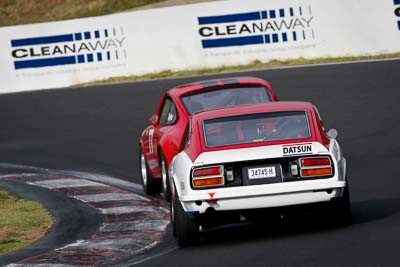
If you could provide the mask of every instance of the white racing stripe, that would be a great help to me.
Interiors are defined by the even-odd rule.
[[[167,209],[160,207],[136,205],[131,205],[129,206],[116,207],[108,208],[100,208],[101,212],[106,215],[117,215],[133,213],[140,212],[167,212]]]
[[[118,187],[118,188],[122,188],[139,192],[142,192],[143,190],[141,185],[123,180],[118,178],[113,177],[100,174],[93,174],[85,172],[72,171],[64,170],[59,170],[61,171],[56,171],[57,174],[82,178],[82,179],[86,179],[99,182]]]
[[[33,177],[38,176],[38,174],[22,173],[20,174],[12,174],[0,175],[0,179],[12,178],[17,176],[22,177]]]
[[[146,240],[134,238],[120,238],[116,239],[92,240],[78,240],[77,242],[67,245],[61,249],[69,248],[90,249],[109,250],[125,252],[129,252],[133,250],[140,249],[148,246],[155,242],[151,240]]]
[[[161,220],[148,220],[146,221],[136,221],[128,222],[110,223],[106,223],[101,226],[99,231],[102,232],[116,232],[137,231],[144,231],[148,230],[157,231],[164,231],[169,223],[169,221]]]
[[[41,168],[32,166],[21,165],[8,163],[0,163],[0,167],[13,169],[17,170],[15,174],[11,174],[10,177],[15,175],[19,175],[22,173],[23,176],[30,176],[30,175],[34,176],[38,174],[46,175],[60,175],[69,176],[95,181],[125,189],[136,191],[141,193],[143,189],[141,185],[123,180],[118,178],[100,174],[89,173],[80,171],[62,170],[53,170],[45,168]],[[9,175],[5,175],[4,177]]]
[[[47,263],[43,264],[10,264],[6,266],[9,267],[68,267],[85,266],[83,265],[74,265],[58,264],[54,264]]]
[[[65,188],[77,187],[98,186],[105,186],[107,185],[87,180],[79,179],[58,179],[54,180],[45,180],[27,183],[30,184],[40,186],[50,189]]]
[[[91,203],[110,201],[134,200],[144,200],[148,201],[149,200],[136,194],[112,193],[108,193],[104,194],[100,194],[84,195],[78,195],[73,197],[83,202],[93,202]]]

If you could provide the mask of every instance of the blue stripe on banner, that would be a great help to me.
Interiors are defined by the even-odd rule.
[[[262,19],[267,19],[268,17],[267,13],[268,15],[267,11],[263,11],[261,12],[262,14]]]
[[[105,37],[108,37],[108,30],[106,29],[104,31],[105,33]]]
[[[111,61],[109,60],[111,60],[110,54],[110,51],[107,51],[107,60]]]
[[[394,4],[396,5],[400,5],[400,0],[394,0]]]
[[[265,36],[265,43],[269,44],[271,42],[270,35],[268,34],[266,35]]]
[[[285,17],[285,13],[284,9],[279,9],[279,16],[281,17]]]
[[[78,63],[84,63],[85,62],[84,55],[78,55]]]
[[[293,8],[290,8],[290,16],[294,16],[294,12]]]
[[[61,65],[74,64],[76,63],[76,59],[75,56],[68,56],[66,57],[49,58],[43,59],[26,60],[20,61],[15,61],[14,63],[15,69],[33,68],[44,67]]]
[[[84,32],[84,34],[85,40],[90,39],[91,39],[91,33],[89,32]]]
[[[287,33],[282,33],[282,38],[283,42],[287,42],[288,38],[287,40]]]
[[[276,18],[276,14],[275,10],[270,10],[269,13],[269,17],[272,18]]]
[[[12,47],[26,46],[28,45],[49,44],[53,43],[66,42],[73,41],[73,34],[68,34],[64,35],[60,35],[50,36],[41,37],[29,38],[21,39],[11,40],[11,43]]]
[[[260,44],[264,43],[263,36],[264,35],[259,35],[255,36],[250,36],[242,37],[228,38],[216,39],[206,40],[202,40],[202,44],[203,48],[226,47],[229,46],[252,45],[250,44]]]
[[[273,43],[275,43],[279,42],[278,38],[278,34],[274,33],[276,34],[272,34],[272,39]]]
[[[293,40],[296,41],[297,39],[297,35],[295,31],[293,33]]]
[[[82,40],[82,34],[80,33],[75,33],[74,36],[75,36],[75,40],[78,41]]]
[[[224,23],[242,21],[256,20],[260,20],[260,12],[251,12],[249,13],[243,13],[227,15],[218,16],[198,17],[198,21],[199,25],[208,24]]]
[[[99,31],[95,31],[95,37],[96,39],[100,38],[100,34]]]
[[[400,29],[400,21],[397,21],[398,27],[399,31]]]
[[[97,54],[97,61],[102,61],[102,54],[103,53],[99,52]]]
[[[87,62],[93,62],[93,54],[87,54]]]

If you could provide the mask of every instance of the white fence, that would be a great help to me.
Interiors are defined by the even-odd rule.
[[[332,56],[363,55],[400,51],[400,0],[263,0],[229,0],[165,8],[130,12],[106,16],[57,22],[7,27],[0,28],[0,93],[60,87],[116,76],[136,75],[167,70],[192,69],[225,65],[245,64],[257,59],[262,61],[303,57],[308,58]]]

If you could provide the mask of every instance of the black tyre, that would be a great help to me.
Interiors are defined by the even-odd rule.
[[[149,195],[153,195],[159,192],[160,190],[160,183],[156,181],[155,180],[154,178],[150,176],[147,163],[145,159],[144,154],[141,148],[140,147],[139,156],[139,164],[143,189],[144,192]]]
[[[351,208],[350,195],[348,186],[346,186],[343,193],[342,197],[333,200],[331,204],[332,204],[332,215],[333,220],[336,225],[344,226],[349,225],[352,223],[352,215]]]
[[[199,243],[200,238],[199,225],[194,218],[189,217],[184,210],[178,198],[178,194],[176,192],[171,204],[171,208],[173,215],[171,215],[176,233],[177,244],[181,247],[186,247],[193,246]]]
[[[171,200],[171,194],[169,176],[168,169],[169,167],[167,163],[166,159],[163,153],[164,152],[160,152],[160,159],[161,179],[161,183],[162,191],[164,198],[167,202],[170,202]]]

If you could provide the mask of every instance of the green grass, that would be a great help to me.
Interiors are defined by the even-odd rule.
[[[275,60],[264,62],[257,60],[245,65],[227,66],[222,66],[214,68],[208,68],[189,70],[175,71],[167,70],[159,72],[136,76],[137,75],[128,76],[114,77],[102,80],[99,80],[87,83],[81,84],[78,86],[87,85],[91,85],[115,83],[129,82],[141,80],[157,79],[175,77],[180,77],[197,75],[212,74],[259,69],[264,69],[276,67],[289,66],[324,63],[341,62],[360,60],[383,59],[396,58],[400,58],[400,52],[396,53],[384,54],[377,55],[363,56],[329,57],[325,57],[312,59],[299,58],[290,60]]]
[[[55,21],[78,18],[105,15],[123,11],[159,2],[166,0],[46,0],[0,0],[0,26],[8,26],[33,23]]]
[[[6,253],[29,245],[41,237],[48,229],[52,225],[53,220],[49,213],[37,202],[20,199],[4,191],[0,191],[0,254]]]
[[[0,255],[4,253],[6,253],[20,249],[29,245],[31,243],[18,241],[12,240],[7,240],[5,241],[1,241],[0,244]]]

